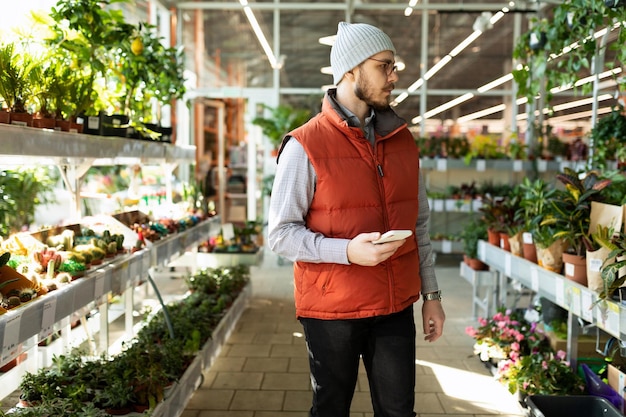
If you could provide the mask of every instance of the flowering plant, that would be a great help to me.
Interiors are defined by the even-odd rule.
[[[479,327],[470,326],[466,328],[466,333],[475,339],[474,352],[483,361],[497,362],[496,379],[507,386],[508,390],[512,393],[518,392],[524,395],[566,395],[583,394],[585,387],[584,380],[572,370],[569,363],[565,359],[565,352],[561,351],[555,352],[551,347],[544,333],[537,327],[537,323],[526,321],[521,310],[512,310],[499,309],[490,319],[478,318]]]
[[[499,381],[503,382],[511,393],[518,392],[525,395],[576,395],[585,393],[585,380],[572,369],[569,362],[565,360],[566,354],[563,350],[556,351],[537,351],[525,356],[500,362],[498,368],[497,376]]]
[[[524,318],[521,310],[508,310],[500,308],[490,319],[478,318],[479,327],[467,326],[465,333],[477,340],[474,346],[474,353],[478,355],[482,361],[511,359],[515,360],[523,355],[529,354],[533,348],[547,348],[548,344],[544,334],[537,329],[536,324],[528,321]]]

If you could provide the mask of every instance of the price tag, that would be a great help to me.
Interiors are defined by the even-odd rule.
[[[619,305],[615,303],[608,303],[609,307],[608,309],[607,324],[607,329],[614,335],[620,335],[619,321],[620,315],[619,309]]]
[[[575,315],[581,317],[582,313],[581,304],[581,290],[578,288],[573,286],[568,288],[569,301],[570,311]]]
[[[587,257],[588,264],[589,266],[589,270],[592,272],[599,272],[602,266],[603,262],[603,260],[599,258],[593,258]],[[573,275],[573,274],[574,273],[570,274]]]
[[[539,276],[538,269],[535,267],[531,267],[531,288],[534,292],[538,292],[539,288]]]
[[[439,158],[436,163],[436,170],[439,171],[447,171],[447,159]]]
[[[533,242],[532,233],[528,232],[523,232],[522,236],[523,242],[523,243],[528,244],[532,244]]]
[[[476,170],[479,172],[484,172],[486,169],[486,160],[482,159],[478,159],[476,162]]]
[[[122,263],[121,263],[119,268],[117,270],[121,284],[121,288],[125,289],[129,288],[131,284],[130,280],[130,276],[129,261],[127,260]]]
[[[105,280],[105,275],[103,272],[102,274],[98,274],[95,278],[94,301],[95,299],[98,304],[99,305],[103,303],[100,301],[104,294]]]
[[[521,160],[514,160],[513,163],[513,171],[516,172],[521,172],[523,169],[523,161]]]
[[[540,160],[537,160],[537,168],[539,172],[546,172],[547,170],[547,161],[542,159],[538,159]]]
[[[484,261],[486,258],[485,249],[486,251],[486,246],[483,242],[479,242],[478,247],[478,255],[479,259]]]
[[[507,277],[511,277],[512,267],[512,262],[511,255],[507,253],[506,255],[505,253],[505,274]]]
[[[42,340],[50,336],[53,332],[53,327],[56,320],[56,303],[58,299],[54,298],[46,301],[43,306],[42,316],[42,320],[41,329],[39,335],[39,339]]]
[[[0,359],[0,363],[4,364],[18,355],[19,351],[19,335],[21,324],[22,312],[17,312],[13,315],[13,312],[9,313],[4,313],[13,317],[8,318],[5,325],[3,342],[2,347],[2,355]]]
[[[589,322],[593,322],[593,298],[591,292],[583,292],[581,295],[581,317],[585,320]]]
[[[556,287],[555,300],[557,304],[561,305],[565,305],[565,295],[564,280],[556,280]]]

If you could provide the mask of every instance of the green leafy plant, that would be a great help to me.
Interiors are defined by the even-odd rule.
[[[597,239],[596,242],[610,250],[608,255],[601,268],[601,276],[603,283],[603,288],[599,295],[599,301],[602,300],[610,299],[615,291],[623,285],[626,280],[626,275],[620,274],[620,270],[626,266],[626,233],[620,232],[609,241],[602,239]]]
[[[587,171],[582,177],[575,171],[566,167],[563,172],[555,176],[564,186],[565,190],[557,189],[550,200],[538,230],[545,233],[548,229],[555,239],[564,239],[567,244],[568,251],[576,255],[583,256],[590,247],[589,227],[590,223],[591,205],[592,201],[600,201],[602,191],[611,184],[611,180],[602,177],[598,171]]]
[[[473,219],[468,222],[465,225],[459,236],[462,242],[464,254],[468,257],[474,259],[478,258],[478,244],[479,240],[487,240],[487,227],[486,223],[479,219]]]
[[[311,113],[305,109],[296,109],[287,105],[279,105],[274,108],[267,105],[262,105],[263,109],[270,111],[270,117],[257,116],[252,120],[252,124],[261,127],[263,133],[270,141],[275,148],[279,147],[285,134],[305,123],[311,117]]]
[[[598,120],[590,133],[593,149],[591,160],[592,166],[603,170],[607,165],[607,161],[618,159],[623,159],[623,149],[626,148],[626,117],[624,114],[624,108],[620,106],[615,106],[611,112]]]
[[[26,106],[28,101],[33,99],[32,96],[36,85],[41,77],[39,63],[31,54],[26,51],[17,49],[15,44],[10,43],[0,45],[0,95],[3,99],[7,108],[13,112],[22,113],[27,112]]]

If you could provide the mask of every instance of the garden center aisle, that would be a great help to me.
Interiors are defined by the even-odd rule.
[[[294,314],[291,264],[279,265],[277,257],[266,249],[262,266],[252,268],[252,296],[249,304],[214,364],[206,371],[203,385],[194,393],[182,417],[307,417],[311,396],[306,349],[301,327]],[[443,294],[447,319],[443,337],[434,344],[424,343],[418,329],[417,348],[417,362],[416,409],[419,417],[450,416],[524,416],[524,412],[515,399],[501,384],[497,383],[472,352],[473,339],[465,334],[466,326],[476,324],[471,315],[471,285],[459,276],[459,257],[440,255],[437,260],[437,275]],[[351,417],[373,417],[365,373],[362,369],[352,406]],[[421,324],[420,311],[416,308],[417,321]],[[421,299],[417,305],[421,308]]]

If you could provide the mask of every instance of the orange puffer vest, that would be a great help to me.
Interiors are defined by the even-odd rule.
[[[359,128],[350,127],[337,113],[326,98],[321,112],[303,126],[289,133],[302,144],[315,170],[317,178],[316,189],[306,220],[306,227],[327,237],[352,239],[360,233],[398,229],[415,230],[418,213],[419,154],[416,144],[405,123],[398,123],[399,118],[393,114],[391,131],[383,136],[377,135],[374,149]],[[294,266],[296,315],[300,317],[327,319],[348,319],[386,315],[403,310],[418,299],[421,286],[418,250],[414,235],[390,259],[374,267],[322,263],[296,262]],[[376,114],[378,124],[386,117]]]

